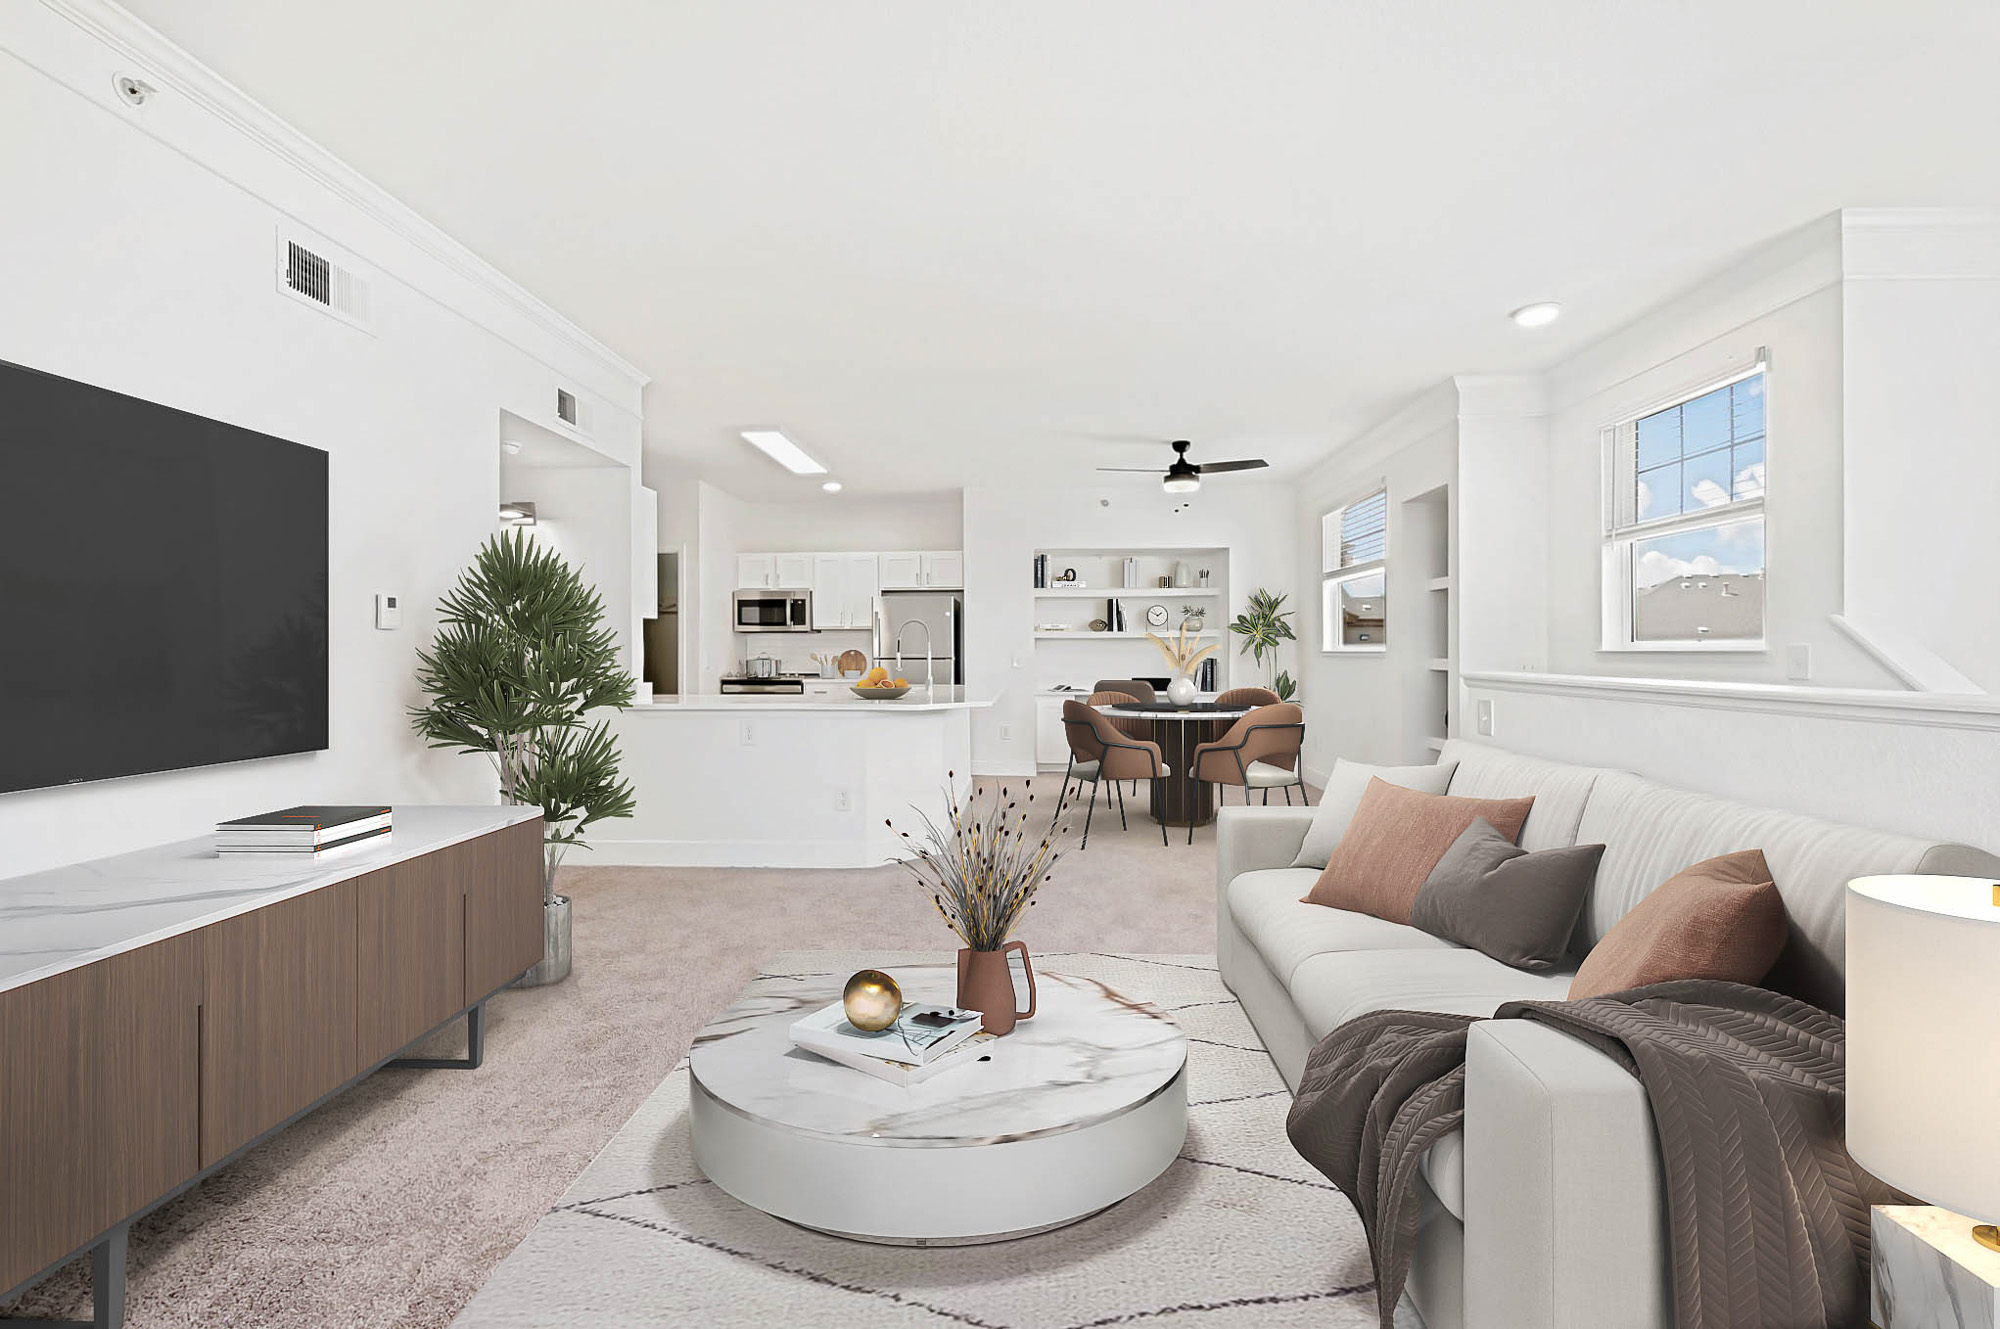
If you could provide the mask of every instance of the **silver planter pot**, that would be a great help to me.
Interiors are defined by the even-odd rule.
[[[571,974],[572,964],[571,902],[569,897],[558,894],[549,899],[544,905],[544,958],[519,980],[518,987],[544,986],[561,982]]]

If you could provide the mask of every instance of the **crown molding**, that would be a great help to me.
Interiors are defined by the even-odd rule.
[[[1627,703],[1651,704],[1864,722],[2000,732],[2000,696],[1888,691],[1884,690],[1554,674],[1521,671],[1473,671],[1461,675],[1467,689],[1541,694]]]
[[[143,68],[144,73],[368,218],[456,276],[627,384],[635,395],[650,381],[648,375],[367,178],[111,0],[41,0],[44,6],[117,54]]]
[[[1946,208],[1854,208],[1841,211],[1843,272],[1848,280],[2000,280],[2000,215],[1980,209]]]

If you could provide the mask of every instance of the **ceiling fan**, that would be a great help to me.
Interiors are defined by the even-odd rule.
[[[1162,476],[1163,489],[1170,493],[1191,493],[1199,490],[1203,473],[1220,473],[1251,470],[1268,467],[1268,462],[1261,458],[1214,462],[1199,465],[1189,462],[1186,455],[1192,444],[1187,440],[1178,440],[1170,444],[1177,455]],[[1152,467],[1098,467],[1099,472],[1153,473]]]

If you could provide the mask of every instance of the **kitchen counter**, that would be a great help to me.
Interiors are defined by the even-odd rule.
[[[900,831],[913,828],[916,807],[938,820],[946,812],[949,786],[970,787],[971,713],[996,699],[955,685],[917,686],[899,700],[859,698],[840,680],[811,680],[808,694],[745,694],[656,697],[622,710],[611,723],[637,796],[634,817],[594,823],[589,839],[593,851],[572,861],[593,864],[760,867],[871,867],[908,856]]]
[[[649,701],[638,701],[629,710],[634,714],[700,711],[739,711],[880,713],[979,709],[995,704],[993,695],[973,694],[964,686],[915,684],[907,695],[893,700],[865,699],[854,694],[849,684],[841,683],[831,695],[793,694],[711,694],[655,697]]]

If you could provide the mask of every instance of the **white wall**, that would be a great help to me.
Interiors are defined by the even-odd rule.
[[[1241,612],[1250,592],[1260,587],[1291,591],[1295,538],[1289,518],[1293,499],[1285,486],[1267,481],[1219,477],[1205,485],[1188,510],[1176,513],[1173,499],[1153,486],[1013,488],[975,487],[964,492],[964,521],[967,684],[976,691],[998,693],[997,705],[974,714],[973,767],[980,774],[1022,775],[1034,771],[1036,654],[1033,555],[1044,548],[1226,548],[1230,551],[1228,619]],[[1126,643],[1129,664],[1120,673],[1158,673],[1159,656],[1144,639]],[[1298,656],[1288,653],[1283,663],[1296,674]],[[1065,650],[1087,649],[1056,642]]]
[[[1431,684],[1419,635],[1411,629],[1430,608],[1424,578],[1411,572],[1420,562],[1411,546],[1402,504],[1454,481],[1457,453],[1457,389],[1446,382],[1385,423],[1361,435],[1293,486],[1294,570],[1301,613],[1294,628],[1300,639],[1300,700],[1306,714],[1304,761],[1309,781],[1322,782],[1336,757],[1375,763],[1422,763],[1432,756],[1409,734],[1406,720]],[[1378,654],[1323,653],[1321,518],[1329,511],[1386,486],[1388,493],[1388,650]]]
[[[621,610],[631,602],[632,587],[631,475],[628,468],[585,466],[523,466],[502,461],[503,492],[507,501],[524,500],[536,503],[537,524],[529,530],[535,539],[556,549],[601,596],[608,621],[619,630],[621,658],[628,669],[637,669],[639,644],[625,627]]]
[[[800,503],[746,503],[740,530],[744,552],[954,550],[962,548],[963,514],[961,494],[955,493],[873,497],[830,495]]]
[[[240,105],[229,122],[212,108],[235,96],[135,24],[132,51],[117,53],[46,6],[22,3],[0,11],[0,187],[15,204],[0,212],[0,357],[324,449],[330,455],[331,751],[0,796],[0,876],[202,833],[218,820],[297,802],[491,801],[493,778],[481,759],[428,752],[412,735],[404,709],[415,701],[415,650],[431,637],[435,601],[495,525],[501,410],[552,424],[555,386],[568,385],[587,402],[600,443],[631,461],[638,455],[640,377],[499,276],[302,140],[274,153],[285,132]],[[275,230],[285,216],[307,225],[354,259],[374,284],[374,335],[358,331],[276,293]],[[143,108],[126,108],[111,92],[117,70],[142,75],[162,90]],[[372,628],[374,592],[398,591],[407,607],[399,632]]]
[[[1846,272],[1841,313],[1844,339],[1846,617],[1859,631],[1882,643],[1920,685],[1947,691],[2000,691],[2000,595],[1993,589],[2000,565],[1992,530],[2000,497],[2000,433],[1990,392],[2000,352],[2000,225],[1990,216],[1926,210],[1865,210],[1843,214]]]
[[[736,585],[736,555],[744,548],[741,535],[747,504],[706,481],[696,483],[697,576],[688,581],[698,597],[692,611],[699,626],[698,653],[690,652],[698,662],[697,684],[690,690],[701,693],[717,693],[721,675],[732,670],[743,654],[741,636],[733,631],[731,619],[731,595]]]

